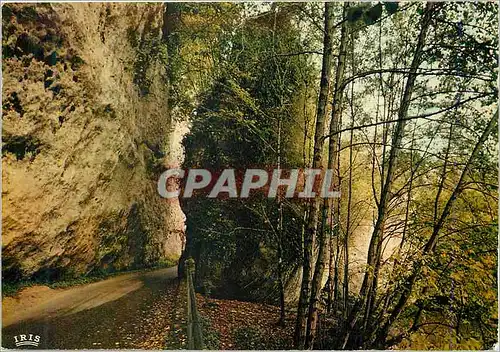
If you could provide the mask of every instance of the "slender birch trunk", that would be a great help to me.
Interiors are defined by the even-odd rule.
[[[306,342],[306,348],[312,348],[316,334],[316,329],[318,321],[318,310],[323,278],[328,255],[327,236],[332,236],[332,233],[339,234],[339,221],[338,216],[334,216],[333,222],[323,227],[323,231],[318,232],[319,242],[319,248],[318,255],[311,287],[311,297],[309,305],[309,312],[307,325]],[[339,122],[342,109],[343,85],[346,57],[346,52],[348,32],[348,21],[344,21],[341,28],[341,35],[337,65],[333,98],[332,112],[330,126],[330,134],[336,133],[340,126]],[[339,133],[336,138],[329,138],[329,145],[328,169],[334,170],[334,186],[336,190],[339,190],[340,179],[338,166],[339,158]],[[326,224],[330,218],[329,213],[333,207],[337,215],[338,199],[325,199],[323,205],[323,217],[321,223]],[[349,4],[345,1],[343,9],[343,19]],[[337,206],[332,207],[332,203],[337,204]]]
[[[405,130],[407,116],[415,82],[418,75],[417,71],[423,59],[423,48],[425,44],[425,39],[429,28],[435,3],[427,2],[421,22],[420,31],[405,87],[401,103],[398,112],[398,120],[393,135],[391,148],[388,160],[384,183],[380,194],[377,218],[369,246],[367,262],[367,268],[360,291],[360,300],[350,316],[348,330],[344,338],[343,347],[344,349],[349,340],[350,332],[355,326],[362,313],[365,312],[369,299],[373,297],[373,286],[375,281],[377,262],[379,261],[382,244],[382,233],[387,214],[387,206],[389,202],[389,195],[392,189],[393,179],[401,145]]]
[[[316,117],[316,124],[314,140],[313,163],[312,168],[321,168],[324,139],[325,122],[327,113],[327,107],[332,65],[333,40],[332,36],[333,26],[333,3],[327,1],[325,4],[324,29],[324,36],[322,69]],[[320,202],[319,198],[315,198],[310,201],[309,208],[309,214],[306,229],[304,236],[303,261],[303,272],[294,337],[294,344],[295,348],[300,349],[304,348],[307,322],[307,311],[309,304],[311,281],[311,275],[313,268],[313,246],[316,234],[318,213]]]

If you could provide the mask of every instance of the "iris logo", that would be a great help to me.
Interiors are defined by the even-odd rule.
[[[24,334],[20,334],[22,335],[14,336],[15,344],[17,347],[24,346],[33,346],[37,347],[39,345],[40,341],[40,336],[31,334],[26,335]]]

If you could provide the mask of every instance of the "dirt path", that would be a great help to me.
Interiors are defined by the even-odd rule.
[[[177,293],[176,268],[167,268],[144,273],[125,274],[99,282],[67,289],[50,289],[46,287],[33,287],[24,291],[16,298],[5,298],[2,303],[3,322],[2,337],[2,347],[15,348],[14,335],[27,334],[40,335],[41,342],[38,348],[50,349],[125,348],[151,348],[162,349],[171,324],[169,311],[172,311],[173,298]]]

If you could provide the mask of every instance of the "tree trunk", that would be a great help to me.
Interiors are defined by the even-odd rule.
[[[322,168],[322,154],[324,142],[325,119],[326,119],[329,88],[332,65],[333,37],[332,39],[333,23],[333,9],[334,5],[329,2],[325,2],[324,35],[322,69],[316,117],[316,124],[314,140],[313,163],[312,168]],[[307,311],[309,303],[311,281],[313,248],[317,225],[318,210],[320,202],[318,197],[310,201],[309,208],[309,215],[304,238],[303,261],[303,272],[294,337],[294,344],[296,349],[302,349],[305,344],[305,337],[307,321]]]
[[[349,292],[349,236],[351,232],[351,219],[352,197],[353,156],[353,146],[354,130],[352,128],[350,133],[349,144],[349,164],[348,187],[347,217],[346,220],[346,232],[344,235],[344,294],[343,317],[344,321],[347,321],[349,306],[348,308]],[[354,33],[351,33],[351,61],[352,75],[356,75],[355,66],[355,38]],[[355,119],[354,96],[354,82],[351,85],[350,99],[351,113],[351,128],[355,127],[354,126]]]
[[[343,348],[347,345],[349,338],[350,332],[356,324],[362,312],[364,312],[369,298],[374,294],[372,290],[375,278],[375,270],[379,259],[382,242],[382,232],[387,214],[387,207],[389,200],[389,195],[392,189],[392,184],[400,148],[404,134],[407,116],[415,81],[418,75],[417,71],[422,61],[426,35],[431,21],[434,5],[436,4],[428,2],[426,6],[422,19],[418,39],[401,103],[398,112],[398,118],[392,140],[391,148],[387,164],[387,168],[384,182],[379,200],[378,214],[369,246],[367,262],[367,268],[360,291],[360,300],[351,314],[349,321],[349,328],[344,339]]]
[[[472,163],[476,158],[481,148],[495,127],[498,119],[498,111],[496,111],[487,126],[474,148],[460,176],[459,180],[452,193],[448,199],[441,215],[435,224],[432,233],[423,250],[423,256],[430,254],[434,251],[437,241],[439,233],[443,227],[444,223],[450,212],[451,208],[458,197],[461,193],[465,176],[470,170]],[[422,267],[422,258],[415,265],[412,273],[400,290],[401,295],[396,305],[391,314],[379,332],[376,342],[378,346],[382,345],[387,337],[389,329],[398,317],[406,304],[412,292],[414,285]]]
[[[335,214],[338,214],[336,207],[332,207],[332,203],[339,204],[337,199],[331,199],[325,198],[323,205],[323,215],[321,223],[329,225],[322,227],[322,231],[318,232],[319,238],[319,249],[311,287],[311,296],[309,306],[309,312],[307,324],[306,339],[306,348],[311,349],[313,345],[316,334],[316,329],[318,321],[318,313],[322,284],[326,263],[328,256],[327,236],[332,236],[333,233],[339,235],[339,220],[337,216],[334,216],[333,223],[329,222],[331,209],[335,208]],[[341,28],[341,34],[333,98],[332,112],[330,126],[330,134],[335,133],[339,128],[339,123],[342,107],[344,70],[345,70],[347,36],[348,36],[348,21],[344,21]],[[329,138],[329,145],[328,170],[334,170],[334,187],[338,191],[340,181],[338,168],[339,154],[339,140],[340,136],[338,133],[336,138]],[[343,19],[349,3],[345,2],[343,9]]]

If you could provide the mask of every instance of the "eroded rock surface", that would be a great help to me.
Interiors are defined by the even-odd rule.
[[[184,235],[184,218],[178,203],[164,201],[156,192],[157,177],[167,163],[164,156],[172,134],[168,108],[168,85],[165,79],[165,67],[158,44],[162,34],[162,4],[66,3],[62,4],[7,4],[3,5],[3,144],[2,167],[3,192],[2,207],[3,276],[7,279],[34,278],[41,277],[53,279],[84,274],[97,270],[133,268],[156,264],[180,256]]]

